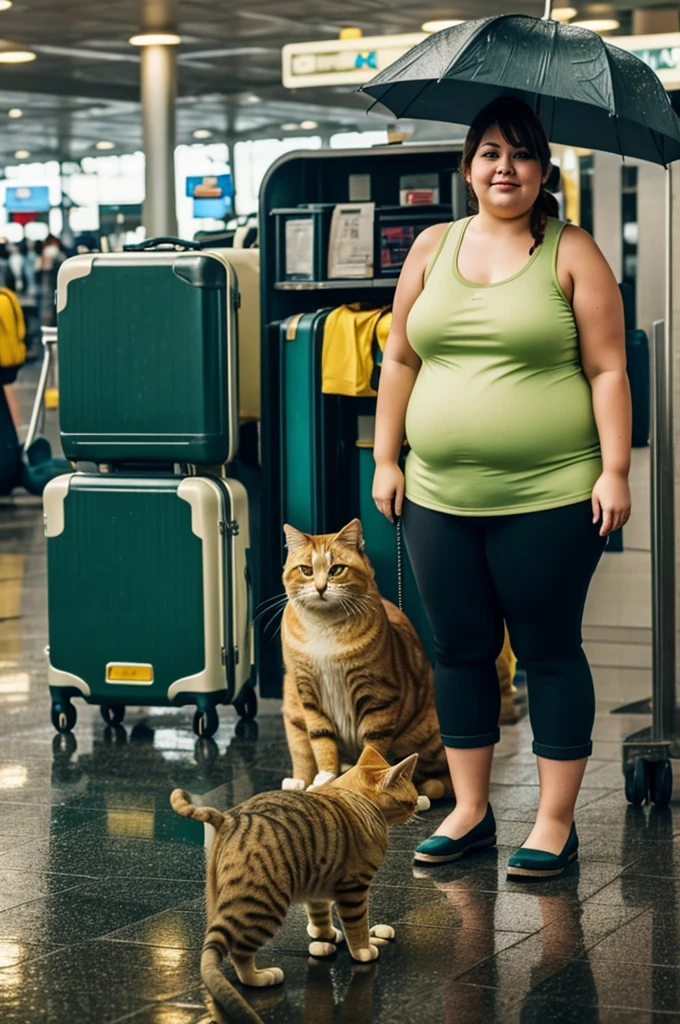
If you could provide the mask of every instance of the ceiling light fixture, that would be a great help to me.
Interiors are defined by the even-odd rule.
[[[576,8],[570,7],[565,7],[561,8],[556,8],[552,10],[550,19],[561,22],[568,22],[573,18],[577,16],[578,12]]]
[[[139,46],[164,45],[172,46],[180,44],[182,40],[178,34],[171,32],[143,32],[130,37],[129,41],[130,45]]]
[[[205,129],[198,129],[193,132],[193,137],[196,139],[207,139],[212,137],[213,133],[212,131]]]
[[[13,119],[17,119],[23,117],[23,111],[18,108],[11,108],[8,112],[8,116]]]
[[[96,149],[101,151],[114,149],[116,145],[114,141],[103,140],[98,142],[94,145]]]
[[[254,104],[262,102],[260,97],[252,93],[246,93],[242,98],[242,102],[250,104]]]
[[[0,63],[9,64],[15,64],[26,63],[34,61],[37,55],[33,52],[16,48],[10,48],[12,44],[0,43]],[[3,45],[9,48],[3,49]]]
[[[571,22],[572,26],[585,28],[597,33],[603,33],[613,31],[620,27],[620,22],[615,19],[590,19]]]
[[[421,26],[421,31],[429,33],[435,33],[463,23],[462,18],[457,20],[433,20],[425,22]]]
[[[280,128],[285,131],[294,131],[299,129],[300,127],[299,123],[291,122],[281,123]]]
[[[30,151],[26,150],[20,150],[15,151],[14,156],[17,159],[22,160],[27,159],[31,156]]]
[[[303,120],[298,127],[305,130],[310,130],[318,128],[318,122],[311,120]]]
[[[0,11],[4,11],[10,9],[13,4],[12,0],[0,0]]]

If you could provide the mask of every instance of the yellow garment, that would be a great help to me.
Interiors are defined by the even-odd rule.
[[[513,687],[512,685],[516,670],[517,660],[511,647],[509,634],[506,625],[505,630],[503,648],[496,662],[496,667],[498,674],[502,694],[512,691]]]
[[[20,366],[25,362],[26,353],[25,336],[25,325],[23,313],[17,297],[13,291],[7,288],[0,288],[0,367],[5,368]]]
[[[378,309],[362,309],[358,303],[339,307],[329,313],[325,323],[322,356],[322,392],[326,394],[336,394],[354,397],[372,397],[377,393],[371,386],[371,377],[374,365],[373,342],[375,338],[381,350],[384,350],[392,319],[389,306]]]

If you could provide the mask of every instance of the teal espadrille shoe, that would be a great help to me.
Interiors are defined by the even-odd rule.
[[[442,835],[434,835],[423,842],[415,849],[414,858],[415,863],[433,865],[447,863],[455,861],[467,854],[485,849],[496,845],[496,823],[490,804],[482,821],[461,838],[454,840]]]
[[[562,874],[569,863],[577,859],[579,843],[574,823],[571,828],[567,842],[559,856],[544,851],[520,848],[509,859],[507,869],[507,876],[528,879],[536,879],[553,878]]]

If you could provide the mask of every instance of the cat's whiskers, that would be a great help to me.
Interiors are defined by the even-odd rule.
[[[285,593],[274,595],[264,600],[258,604],[257,609],[258,610],[262,609],[269,605],[274,604],[280,601],[287,601],[289,596]]]
[[[279,598],[276,602],[272,601],[268,606],[264,607],[260,606],[260,610],[253,616],[253,622],[256,622],[266,614],[270,613],[274,616],[282,612],[288,602],[287,596],[283,598]]]

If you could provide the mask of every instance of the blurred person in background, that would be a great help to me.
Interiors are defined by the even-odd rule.
[[[40,321],[43,326],[56,326],[56,316],[55,295],[57,276],[60,265],[66,258],[59,239],[52,235],[48,235],[43,243],[41,252],[37,259],[35,266],[39,290],[39,298]]]

